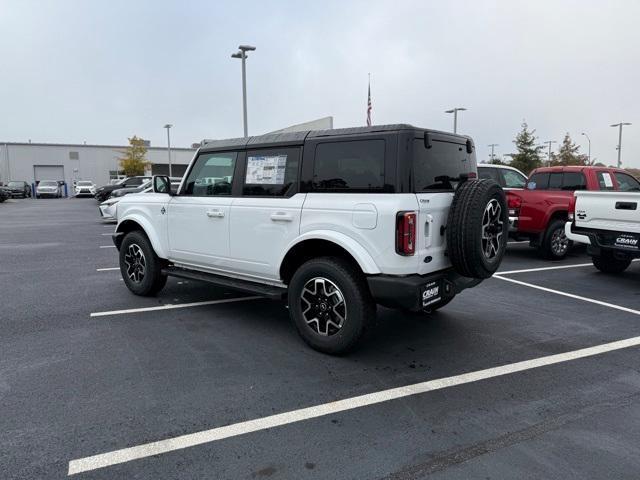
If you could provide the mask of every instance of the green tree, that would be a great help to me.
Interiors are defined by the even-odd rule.
[[[126,176],[131,176],[144,175],[146,168],[150,165],[146,158],[147,149],[144,140],[134,135],[134,136],[128,139],[129,145],[126,150],[122,151],[123,156],[119,158],[120,167]]]
[[[513,154],[510,165],[520,170],[528,175],[534,169],[542,165],[540,152],[544,147],[536,145],[537,141],[535,134],[535,130],[529,130],[526,121],[522,123],[522,128],[515,138],[514,143],[516,145],[517,153]]]
[[[557,154],[552,154],[551,163],[552,166],[588,165],[588,157],[579,153],[579,146],[572,141],[568,132],[567,132]]]

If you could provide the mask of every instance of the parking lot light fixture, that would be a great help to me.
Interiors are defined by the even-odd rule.
[[[445,111],[445,113],[453,113],[454,117],[453,133],[457,133],[457,119],[458,111],[466,111],[467,109],[463,107],[455,107],[455,108]]]
[[[588,162],[590,166],[591,164],[591,141],[589,136],[584,132],[582,132],[581,135],[585,136],[588,142]]]
[[[542,142],[547,145],[548,145],[548,166],[551,166],[551,148],[552,144],[554,144],[558,142],[556,141],[551,140],[549,141]]]
[[[256,47],[251,46],[247,45],[239,45],[239,51],[231,55],[232,58],[237,58],[242,60],[242,81],[243,103],[243,117],[244,137],[248,136],[247,104],[246,79],[246,65],[247,51],[255,51]]]
[[[168,158],[169,176],[170,177],[172,177],[172,171],[171,152],[170,133],[170,129],[174,125],[170,124],[165,124],[164,127],[167,131]]]
[[[618,144],[616,148],[618,152],[617,161],[617,167],[621,169],[621,151],[622,131],[622,127],[632,125],[631,123],[627,122],[619,122],[621,123],[609,125],[612,127],[615,127],[619,128],[619,135]]]

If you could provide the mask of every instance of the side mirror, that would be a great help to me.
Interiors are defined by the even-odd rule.
[[[171,191],[170,180],[168,176],[153,176],[153,182],[152,180],[153,188],[153,193],[162,193],[166,194],[173,195],[173,192]]]
[[[537,185],[536,182],[535,182],[532,181],[527,183],[527,189],[530,190],[535,190]]]

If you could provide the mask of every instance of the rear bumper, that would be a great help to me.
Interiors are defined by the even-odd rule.
[[[410,275],[406,276],[388,275],[376,275],[367,277],[368,286],[375,302],[390,308],[404,308],[409,310],[418,311],[428,306],[423,306],[423,294],[426,290],[430,290],[436,285],[439,289],[439,299],[443,300],[451,298],[465,289],[479,284],[482,280],[462,277],[452,269],[445,270],[425,275]]]
[[[509,227],[508,229],[509,233],[513,233],[517,232],[518,228],[518,217],[516,216],[509,216],[508,219],[509,223]]]
[[[587,254],[594,256],[600,256],[603,250],[613,252],[616,257],[625,258],[640,258],[640,247],[637,243],[634,245],[616,245],[616,239],[620,237],[630,237],[635,240],[639,239],[637,235],[621,232],[598,230],[575,229],[572,222],[565,223],[565,233],[568,238],[573,241],[583,243],[587,245]]]

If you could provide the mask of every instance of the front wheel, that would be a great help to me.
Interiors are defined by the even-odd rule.
[[[346,353],[353,350],[375,321],[376,308],[363,275],[356,266],[338,257],[323,257],[306,261],[294,274],[288,289],[288,302],[291,319],[303,340],[314,349],[325,353],[337,355]]]
[[[122,242],[119,254],[120,268],[123,280],[130,291],[137,295],[144,296],[151,296],[159,292],[165,285],[167,280],[167,276],[162,274],[162,265],[161,261],[154,251],[146,235],[140,231],[133,231],[126,234]]]
[[[614,274],[618,274],[624,272],[629,266],[631,262],[631,259],[619,259],[615,258],[612,252],[603,251],[601,255],[597,256],[592,256],[592,261],[595,267],[603,273]]]

